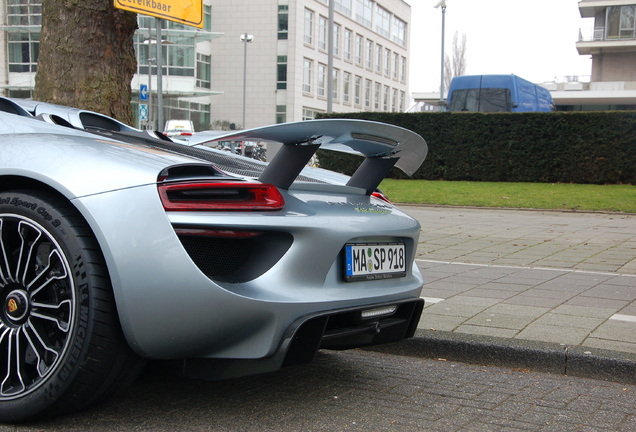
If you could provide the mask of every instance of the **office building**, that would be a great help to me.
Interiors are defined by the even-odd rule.
[[[192,119],[197,130],[233,127],[239,128],[310,119],[332,107],[333,112],[372,111],[403,111],[407,108],[410,6],[402,0],[333,0],[333,32],[329,31],[329,0],[232,0],[204,0],[205,27],[198,29],[161,19],[161,39],[163,119]],[[0,91],[7,96],[31,98],[34,86],[40,37],[42,0],[5,0],[0,13],[3,25],[0,37],[3,43],[0,53]],[[134,96],[133,107],[139,113],[139,91],[142,85],[150,88],[151,120],[158,129],[164,125],[157,125],[157,40],[155,19],[139,14],[139,29],[134,37],[139,68],[131,84]],[[331,58],[329,47],[330,32],[334,41]],[[145,127],[147,122],[140,117],[137,126]]]

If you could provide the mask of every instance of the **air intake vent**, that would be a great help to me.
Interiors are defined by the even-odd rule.
[[[217,230],[220,236],[208,235],[197,235],[198,229],[176,228],[179,239],[187,253],[199,269],[209,278],[218,282],[240,283],[255,279],[263,274],[278,262],[292,245],[293,239],[290,233],[272,232],[264,232],[255,236],[251,232],[247,235],[242,235],[241,231],[223,230]],[[223,233],[236,233],[235,237]],[[194,233],[194,235],[184,234],[188,232]]]

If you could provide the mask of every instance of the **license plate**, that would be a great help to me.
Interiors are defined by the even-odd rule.
[[[349,244],[345,245],[345,280],[350,281],[388,279],[406,276],[406,255],[404,243],[386,243],[384,244]]]

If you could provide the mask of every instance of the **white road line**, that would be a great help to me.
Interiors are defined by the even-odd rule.
[[[486,264],[445,261],[421,259],[415,259],[416,262],[428,262],[438,264],[448,264],[480,267],[503,268],[538,270],[542,270],[559,271],[573,273],[579,273],[611,276],[632,277],[636,277],[636,274],[630,274],[607,272],[593,271],[565,268],[536,267],[528,266],[498,265]]]
[[[609,319],[614,320],[629,322],[636,323],[636,316],[619,314],[614,314],[614,315],[609,318]]]

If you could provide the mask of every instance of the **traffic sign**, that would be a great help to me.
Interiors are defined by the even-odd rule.
[[[200,28],[203,28],[203,0],[114,0],[114,4],[116,8],[143,14],[184,24]]]
[[[139,117],[140,121],[147,121],[148,119],[148,105],[146,104],[139,104]]]
[[[148,100],[148,86],[145,84],[141,84],[140,86],[139,99],[143,101]]]

